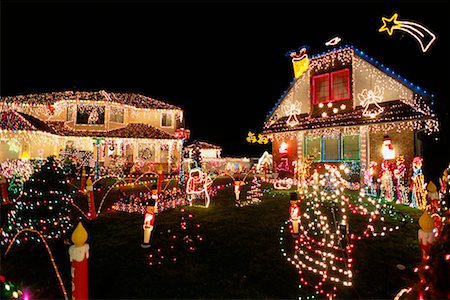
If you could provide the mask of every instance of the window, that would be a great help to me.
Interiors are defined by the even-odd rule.
[[[321,137],[315,137],[311,138],[306,138],[305,141],[305,155],[306,157],[311,155],[311,156],[315,158],[312,160],[316,161],[320,161],[321,159]]]
[[[76,123],[79,124],[84,124],[95,125],[104,124],[105,118],[105,107],[103,106],[89,105],[81,105],[77,106],[77,112]]]
[[[339,137],[340,136],[324,136],[322,139],[323,147],[323,151],[322,160],[327,161],[336,161],[340,159],[339,142],[340,142]]]
[[[172,114],[166,113],[162,113],[161,118],[161,126],[164,127],[172,127]]]
[[[342,70],[336,71],[331,73],[331,90],[332,94],[331,100],[334,101],[342,100],[346,100],[350,98],[350,86],[349,73],[349,69],[344,69]]]
[[[342,153],[343,151],[342,159],[345,160],[359,160],[359,136],[357,135],[345,135],[344,137],[343,135],[341,139],[342,143]]]
[[[116,107],[110,107],[110,122],[123,123],[124,123],[124,108]]]
[[[165,144],[162,144],[160,147],[160,162],[163,163],[167,163],[169,158],[169,145]]]
[[[359,139],[359,135],[342,135],[340,136],[325,136],[307,137],[304,141],[304,157],[312,156],[314,161],[329,161],[352,160],[360,160]]]
[[[317,104],[324,102],[330,102],[342,100],[346,100],[350,99],[350,72],[348,68],[328,73],[314,76],[312,80],[312,86],[313,90],[312,95],[313,96],[312,103]]]
[[[329,97],[329,74],[322,74],[324,75],[319,75],[314,77],[313,80],[313,104],[317,104],[323,102],[328,101]]]
[[[70,106],[67,106],[66,115],[66,121],[71,121],[73,117],[74,108],[71,104]]]

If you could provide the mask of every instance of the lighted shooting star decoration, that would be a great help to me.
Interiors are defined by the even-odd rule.
[[[292,63],[293,65],[295,78],[299,78],[308,69],[309,65],[309,59],[307,53],[306,54],[307,49],[305,48],[301,48],[299,52],[297,54],[296,51],[291,51],[287,54],[292,58]]]
[[[416,39],[420,45],[423,52],[426,52],[434,41],[436,40],[436,36],[430,30],[419,24],[414,22],[397,20],[399,14],[395,13],[391,18],[382,17],[383,26],[379,28],[379,32],[387,31],[388,35],[392,36],[394,30],[398,29],[406,32]]]
[[[292,127],[300,123],[296,116],[300,114],[301,102],[299,109],[295,104],[291,104],[289,108],[289,109],[286,110],[286,114],[289,116],[286,122],[286,124]]]
[[[377,85],[374,90],[369,90],[365,89],[360,93],[357,96],[360,102],[361,106],[365,107],[364,108],[362,115],[364,116],[368,116],[372,118],[374,118],[378,115],[382,113],[385,109],[378,104],[379,103],[380,103],[383,99],[384,88],[379,88]],[[369,109],[369,108],[372,104],[376,106],[376,108]]]

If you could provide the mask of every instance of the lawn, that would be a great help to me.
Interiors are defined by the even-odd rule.
[[[273,191],[270,184],[263,184],[264,195],[261,203],[239,208],[235,207],[233,188],[229,184],[218,192],[207,209],[199,206],[187,206],[161,212],[157,215],[149,249],[141,249],[143,215],[106,210],[118,197],[117,189],[110,192],[104,206],[106,211],[92,221],[82,221],[89,234],[90,255],[89,260],[89,289],[91,299],[194,299],[297,299],[301,296],[309,296],[299,285],[299,276],[296,269],[282,254],[282,246],[289,252],[294,252],[289,247],[292,237],[286,229],[289,209],[289,191]],[[417,237],[419,210],[400,205],[394,205],[401,211],[414,217],[412,223],[397,222],[400,228],[384,237],[372,237],[356,242],[354,247],[353,286],[338,289],[338,297],[348,299],[392,299],[400,289],[417,280],[413,269],[420,262],[420,252]],[[13,248],[6,257],[2,256],[2,273],[10,280],[30,289],[33,299],[44,298],[49,299],[64,298],[44,247],[36,244],[29,244],[24,247]],[[69,296],[71,288],[68,246],[61,241],[50,245]],[[103,188],[96,197],[97,207],[107,189]],[[142,187],[126,187],[124,192],[146,190]],[[353,218],[349,226],[357,228],[361,220]],[[229,183],[230,179],[215,180],[215,184],[222,185]],[[244,197],[248,185],[243,187],[240,197]],[[407,267],[404,271],[397,268],[398,263]],[[186,221],[186,230],[179,225]],[[353,197],[356,192],[349,192]]]

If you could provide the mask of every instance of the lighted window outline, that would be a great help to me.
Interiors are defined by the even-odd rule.
[[[308,150],[308,142],[309,142],[314,139],[318,139],[319,141],[319,152],[318,159],[314,159],[314,162],[318,162],[322,161],[322,136],[314,136],[316,137],[306,138],[304,140],[304,144],[303,151],[304,157],[308,156],[309,155]]]
[[[330,93],[330,98],[331,98],[330,102],[340,101],[345,100],[349,100],[351,96],[350,93],[350,72],[348,68],[346,68],[344,69],[332,72],[330,78],[331,76],[330,89],[329,87]],[[343,98],[334,98],[334,78],[337,74],[338,75],[342,73],[344,73],[347,81],[346,88],[347,93],[347,97]]]
[[[308,149],[308,142],[313,139],[319,139],[320,154],[318,158],[313,161],[316,162],[329,162],[352,161],[361,161],[361,140],[359,134],[341,134],[339,135],[332,135],[316,136],[304,139],[303,144],[303,154],[305,158],[308,154],[309,156]],[[358,158],[352,159],[348,159],[344,158],[344,144],[343,139],[347,136],[358,136]],[[337,138],[338,142],[338,160],[325,160],[324,158],[325,154],[324,139],[328,137]]]
[[[327,79],[328,89],[328,99],[326,100],[324,100],[324,102],[328,102],[330,97],[330,86],[329,73],[326,73],[324,74],[313,76],[312,83],[313,81],[313,94],[312,92],[313,98],[313,104],[318,104],[320,103],[316,96],[316,80],[321,79],[324,77],[328,78]]]
[[[342,160],[341,151],[341,136],[339,135],[332,135],[328,136],[322,136],[321,145],[322,150],[321,153],[321,161],[324,162],[338,162]],[[325,159],[325,155],[326,149],[324,141],[326,139],[333,139],[337,140],[337,149],[338,153],[337,155],[337,159]]]
[[[125,120],[125,109],[122,107],[114,107],[112,106],[108,108],[110,109],[109,116],[109,122],[123,124]],[[115,114],[114,112],[113,114],[113,110],[116,110]],[[120,116],[118,115],[120,114]],[[119,119],[118,117],[119,116]]]
[[[346,68],[338,70],[331,72],[313,76],[312,81],[312,104],[315,105],[322,103],[335,102],[339,101],[350,100],[351,99],[350,80],[351,82],[350,73],[350,68]],[[346,73],[347,83],[346,87],[348,96],[345,98],[334,99],[334,87],[333,80],[334,76],[341,73]],[[316,98],[316,80],[324,78],[322,77],[327,77],[328,85],[328,99],[321,102]]]
[[[344,161],[359,161],[361,156],[361,142],[360,135],[356,134],[344,134],[343,136],[342,134],[340,138],[341,142],[341,159]],[[358,152],[358,158],[345,158],[344,139],[346,137],[357,137],[358,143],[358,148],[357,146]]]

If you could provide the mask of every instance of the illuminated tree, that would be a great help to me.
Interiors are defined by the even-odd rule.
[[[202,158],[200,149],[198,140],[194,143],[194,147],[191,154],[191,158],[193,159],[194,165],[193,167],[196,167],[201,168],[202,166]]]
[[[51,155],[44,164],[24,183],[23,192],[20,197],[15,201],[14,206],[8,216],[8,225],[3,234],[5,239],[1,242],[6,242],[11,239],[13,234],[25,228],[30,228],[38,231],[48,240],[57,239],[65,235],[70,225],[70,203],[72,200],[67,182],[66,177],[63,171],[57,164]],[[34,239],[33,234],[28,237]]]

